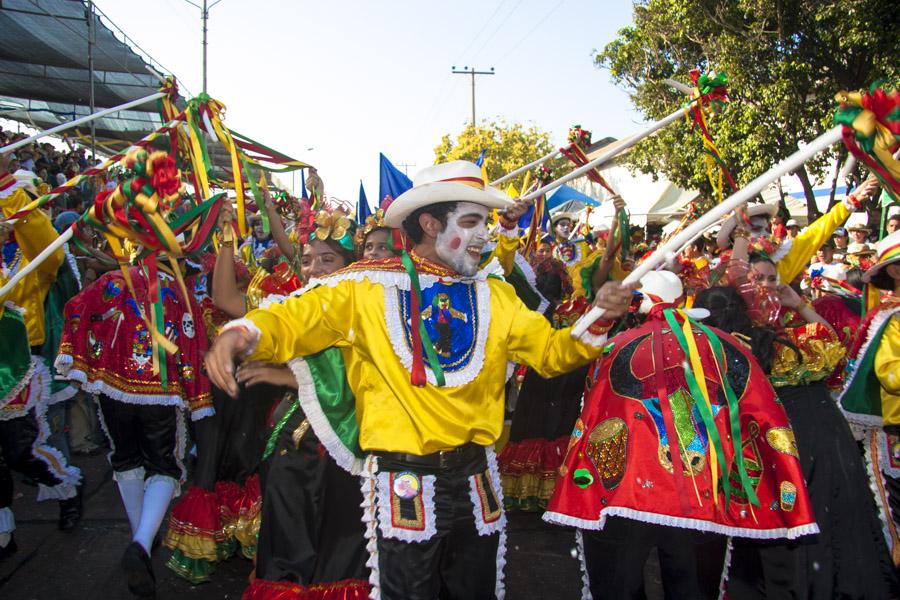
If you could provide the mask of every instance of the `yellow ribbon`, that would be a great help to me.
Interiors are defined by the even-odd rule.
[[[700,357],[690,322],[686,314],[682,311],[678,311],[683,319],[682,327],[689,350],[688,357],[702,393],[702,398],[694,400],[704,402],[708,410],[712,413],[711,407],[704,369]],[[713,500],[715,505],[717,505],[718,493],[718,460],[716,452],[709,447],[711,478],[712,476]],[[711,439],[711,434],[708,433],[708,439]]]

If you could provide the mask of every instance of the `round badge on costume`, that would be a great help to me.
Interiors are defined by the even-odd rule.
[[[393,493],[397,496],[403,499],[411,499],[416,497],[420,492],[421,486],[420,481],[418,476],[410,472],[403,472],[396,475],[393,480]]]
[[[185,336],[190,339],[193,339],[195,335],[195,331],[194,322],[190,313],[184,313],[182,317],[182,323],[181,321],[182,330]]]

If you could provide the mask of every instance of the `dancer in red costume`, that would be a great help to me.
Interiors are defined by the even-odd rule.
[[[545,520],[579,528],[579,544],[583,550],[586,589],[596,598],[639,597],[643,589],[643,567],[650,549],[658,546],[664,586],[668,597],[705,598],[716,597],[726,541],[713,534],[764,539],[797,537],[817,532],[787,417],[759,365],[739,340],[692,319],[689,312],[675,310],[683,291],[676,275],[657,271],[642,280],[647,322],[612,339],[605,355],[594,367],[583,412],[576,424]]]

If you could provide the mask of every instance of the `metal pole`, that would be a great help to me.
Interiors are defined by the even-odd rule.
[[[622,283],[626,285],[639,281],[645,275],[661,264],[679,248],[702,233],[718,220],[758,194],[768,185],[782,176],[797,169],[815,155],[841,140],[842,134],[842,126],[838,125],[812,141],[761,175],[708,211],[660,247],[625,277]],[[594,307],[578,320],[572,328],[571,335],[577,339],[584,334],[592,323],[603,315],[603,309]]]
[[[92,115],[95,111],[95,95],[94,66],[93,47],[96,42],[95,35],[95,20],[93,0],[88,0],[88,55],[90,86],[90,112]],[[95,120],[91,120],[90,124],[91,146],[91,163],[96,162]]]
[[[204,0],[202,10],[202,41],[203,59],[202,68],[203,84],[202,89],[203,93],[207,93],[207,23],[208,15],[207,0]]]
[[[139,106],[145,103],[153,101],[166,95],[166,92],[158,92],[129,102],[112,108],[104,109],[92,114],[59,125],[8,145],[0,147],[0,152],[7,153],[15,150],[32,142],[52,134],[84,124],[105,116],[111,114]]]

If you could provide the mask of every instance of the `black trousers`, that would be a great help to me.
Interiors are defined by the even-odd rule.
[[[377,538],[381,597],[385,600],[481,599],[494,598],[497,584],[497,556],[500,532],[481,536],[476,527],[472,500],[470,494],[470,476],[484,476],[487,468],[483,449],[480,456],[456,465],[434,468],[424,468],[419,464],[382,457],[378,459],[378,473],[413,474],[417,476],[434,475],[433,515],[436,533],[427,541],[409,542],[386,536],[380,525]],[[487,498],[491,509],[502,510],[495,493],[488,491],[491,497]],[[392,508],[379,505],[379,512]],[[425,519],[430,518],[426,509]]]
[[[213,491],[217,481],[234,481],[243,485],[247,478],[257,473],[268,436],[267,420],[274,404],[284,396],[285,388],[264,384],[247,388],[241,387],[238,398],[232,398],[217,387],[212,387],[213,404],[216,413],[193,423],[193,438],[197,445],[198,452],[193,475],[194,484],[208,491]]]
[[[291,436],[305,419],[302,409],[297,409],[280,432],[272,456],[260,466],[263,503],[257,553],[256,578],[272,581],[288,581],[305,585],[352,579],[367,580],[365,530],[362,521],[362,495],[359,480],[340,468],[321,447],[311,428],[306,430],[297,445]],[[282,401],[272,416],[276,423],[289,408],[292,401]]]
[[[155,475],[164,475],[179,480],[183,474],[176,458],[177,436],[177,408],[172,406],[134,404],[117,401],[101,394],[98,398],[102,419],[114,449],[109,460],[114,471],[129,471],[140,467],[144,467],[146,478]]]
[[[46,463],[34,455],[32,447],[39,433],[38,424],[31,410],[24,416],[7,420],[0,421],[0,508],[6,508],[11,506],[13,498],[13,480],[11,472],[15,471],[40,483],[51,487],[62,483],[52,472]]]
[[[897,597],[896,579],[882,532],[863,462],[846,420],[822,382],[807,385],[779,387],[777,391],[790,419],[796,439],[803,476],[807,484],[811,504],[820,533],[793,540],[734,540],[728,583],[728,596],[733,600],[756,600],[766,598],[804,598],[812,600],[838,598],[883,599]],[[893,510],[897,499],[890,497]]]
[[[650,552],[655,547],[658,551],[664,593],[667,600],[686,600],[713,599],[718,597],[720,580],[723,567],[727,540],[724,536],[692,530],[645,523],[618,517],[610,517],[602,531],[582,530],[586,568],[592,596],[595,600],[646,599],[644,584],[644,568]]]

